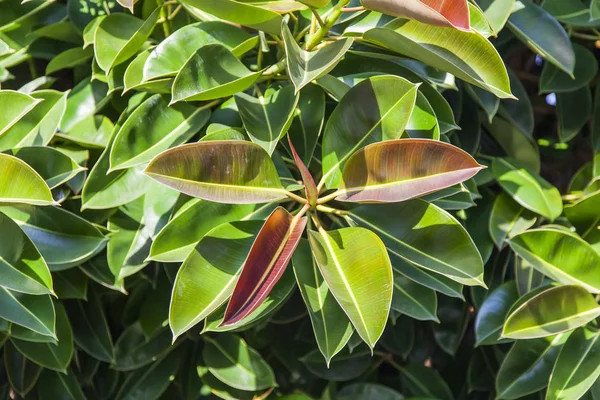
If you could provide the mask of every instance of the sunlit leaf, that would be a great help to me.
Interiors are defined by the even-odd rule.
[[[21,203],[37,205],[49,205],[54,203],[50,189],[42,177],[31,167],[21,160],[13,156],[6,154],[0,154],[0,203]]]
[[[449,1],[435,0],[395,1],[379,0],[362,0],[362,3],[366,8],[386,14],[398,17],[405,17],[429,24],[447,27],[451,27],[466,31],[470,31],[469,16],[469,7],[466,0],[455,0]]]

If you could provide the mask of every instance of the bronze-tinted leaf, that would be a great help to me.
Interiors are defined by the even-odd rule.
[[[426,139],[398,139],[372,144],[356,152],[348,161],[343,170],[340,194],[337,199],[342,201],[363,202],[398,202],[421,196],[457,184],[470,178],[483,168],[466,152],[450,144]]]
[[[307,223],[307,217],[296,218],[283,208],[279,207],[271,214],[258,234],[244,265],[226,310],[222,326],[234,324],[248,315],[258,307],[266,297],[282,275],[299,241]]]
[[[295,147],[294,147],[290,137],[288,135],[288,142],[293,156],[296,164],[299,170],[304,184],[306,196],[308,201],[311,206],[315,206],[318,196],[318,190],[314,179],[306,166],[296,151]]]

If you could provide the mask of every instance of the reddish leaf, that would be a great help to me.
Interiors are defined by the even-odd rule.
[[[400,139],[381,142],[364,147],[351,156],[344,168],[342,176],[342,186],[337,200],[356,202],[398,202],[428,194],[464,181],[470,178],[483,168],[474,158],[459,148],[443,142],[425,139]]]
[[[363,5],[369,9],[391,15],[401,17],[405,17],[429,24],[433,25],[451,27],[466,31],[470,31],[470,23],[469,8],[467,0],[362,0]]]
[[[293,157],[297,166],[299,170],[303,181],[308,202],[311,206],[315,206],[318,196],[318,190],[314,179],[306,166],[301,159],[297,153],[289,136],[288,137],[288,142],[292,152]]]
[[[299,241],[307,223],[307,217],[302,217],[298,219],[294,217],[282,207],[278,207],[268,218],[258,234],[246,260],[227,307],[221,326],[231,325],[243,319],[255,310],[264,300],[282,275]]]

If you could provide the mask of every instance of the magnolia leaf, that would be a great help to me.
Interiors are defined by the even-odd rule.
[[[364,7],[381,13],[398,17],[403,17],[413,19],[428,24],[445,27],[450,27],[465,31],[470,31],[469,7],[467,0],[453,0],[449,1],[439,0],[415,0],[411,1],[385,0],[361,0]]]
[[[0,242],[0,275],[3,278],[0,282],[0,286],[13,291],[35,295],[49,294],[53,293],[53,284],[52,277],[46,263],[33,243],[21,229],[18,224],[4,214],[0,213],[0,231],[3,232],[3,238]]]
[[[191,196],[202,198],[206,200],[232,204],[246,204],[272,201],[286,198],[286,192],[281,185],[277,171],[267,152],[259,145],[244,141],[210,141],[184,145],[165,151],[153,159],[147,167],[145,172],[158,182]]]
[[[331,115],[325,128],[322,147],[322,160],[323,176],[322,180],[328,188],[338,188],[341,182],[344,165],[355,152],[366,145],[390,139],[399,139],[405,127],[409,120],[415,104],[418,86],[402,78],[391,76],[378,76],[364,80],[355,86],[344,96]]]
[[[265,149],[270,156],[273,153],[278,142],[285,134],[291,125],[294,115],[294,111],[299,99],[298,93],[294,93],[293,87],[289,85],[282,88],[272,86],[267,89],[264,94],[256,98],[243,93],[244,92],[235,94],[235,101],[245,128],[251,140]]]
[[[169,323],[175,337],[180,335],[205,318],[225,302],[232,293],[240,271],[246,260],[256,236],[263,225],[258,221],[240,221],[221,224],[207,233],[185,260],[178,272],[175,280],[173,293],[171,300],[169,315]],[[209,280],[211,285],[205,285]]]
[[[368,31],[363,35],[365,40],[421,61],[429,65],[451,73],[457,77],[491,92],[501,98],[514,98],[511,93],[509,79],[503,62],[493,45],[478,32],[467,32],[446,28],[427,25],[413,20],[398,19],[390,23],[384,28],[375,28]]]
[[[342,181],[337,200],[357,202],[397,202],[412,199],[457,184],[474,176],[482,167],[467,153],[457,147],[438,141],[423,139],[400,139],[371,144],[354,153],[345,164],[342,175]]]
[[[99,66],[107,73],[114,67],[124,62],[137,53],[139,49],[150,35],[155,26],[158,19],[161,8],[157,7],[144,22],[133,16],[122,13],[116,13],[106,16],[100,23],[95,31],[94,40],[94,45],[95,59]]]
[[[376,232],[383,240],[390,254],[463,284],[483,286],[483,263],[476,247],[469,235],[459,222],[450,214],[436,206],[420,200],[414,200],[396,204],[376,205],[363,205],[348,212],[349,216],[360,225]],[[388,216],[395,215],[393,219]]]
[[[295,87],[296,92],[299,92],[304,86],[330,72],[353,44],[353,39],[349,38],[338,40],[320,49],[311,52],[303,50],[296,42],[286,23],[282,21],[282,26],[281,33],[285,47],[288,74]]]
[[[0,153],[0,204],[13,203],[21,203],[37,205],[41,206],[54,204],[50,189],[42,177],[32,168],[23,161],[11,155]]]
[[[600,315],[600,308],[590,293],[582,287],[574,285],[552,287],[539,293],[526,301],[508,315],[504,324],[502,336],[507,338],[522,339],[530,339],[549,336],[572,330],[587,323]]]
[[[309,230],[309,236],[311,248],[320,271],[331,292],[350,319],[359,334],[369,347],[373,348],[383,332],[390,309],[393,290],[393,278],[389,257],[383,243],[376,234],[364,228],[356,227],[350,227],[327,232],[323,230],[317,232]],[[363,279],[365,275],[369,276],[368,280]]]
[[[265,389],[276,385],[275,377],[271,368],[256,351],[247,345],[245,341],[235,335],[222,334],[212,338],[205,338],[206,342],[203,349],[203,359],[210,372],[222,382],[237,389],[251,391]]]
[[[575,234],[550,228],[540,228],[526,231],[509,240],[509,244],[514,251],[536,269],[545,275],[561,283],[579,285],[592,293],[600,293],[600,277],[594,273],[594,265],[600,262],[600,255],[587,243]]]
[[[491,169],[492,173],[502,188],[518,203],[527,209],[543,216],[552,221],[559,217],[562,212],[562,201],[560,193],[557,189],[541,177],[525,168],[515,160],[504,158],[494,158]]]
[[[258,79],[263,71],[252,72],[223,45],[216,43],[206,45],[197,50],[186,62],[177,74],[173,83],[171,104],[181,101],[196,101],[216,99],[231,96],[248,88]]]
[[[343,310],[337,302],[320,272],[311,251],[309,244],[306,239],[301,239],[293,257],[293,266],[298,286],[308,310],[318,347],[328,364],[333,357],[342,350],[354,332],[352,325]]]
[[[239,28],[221,21],[206,21],[188,25],[174,32],[150,51],[143,65],[143,76],[140,82],[166,77],[174,76],[179,72],[186,62],[197,50],[206,45],[216,43],[224,46],[236,56],[240,56],[254,46],[256,42],[248,33]]]
[[[307,223],[307,217],[295,218],[284,207],[278,207],[268,218],[258,234],[245,262],[227,306],[222,326],[226,326],[238,322],[253,312],[263,301],[277,282],[281,277],[299,241]]]

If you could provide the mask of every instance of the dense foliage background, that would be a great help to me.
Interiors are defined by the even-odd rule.
[[[600,38],[600,1],[594,0],[296,0],[63,0],[0,0],[0,355],[0,399],[382,399],[600,399],[600,331],[595,320],[600,314],[600,124],[597,48]]]

